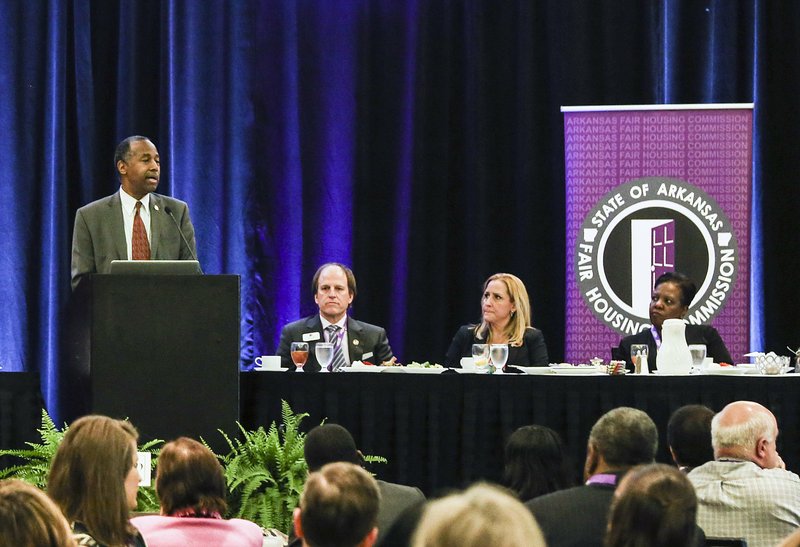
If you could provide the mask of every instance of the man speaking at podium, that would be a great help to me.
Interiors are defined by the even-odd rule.
[[[148,138],[136,135],[124,139],[116,148],[114,159],[121,185],[119,192],[86,205],[76,212],[72,246],[71,284],[74,291],[83,276],[94,273],[108,273],[112,260],[196,260],[196,248],[194,230],[186,202],[154,193],[158,185],[160,176],[160,159],[156,147]]]

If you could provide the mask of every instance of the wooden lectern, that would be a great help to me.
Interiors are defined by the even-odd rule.
[[[70,330],[70,393],[62,395],[61,401],[69,401],[65,413],[70,419],[86,413],[102,414],[121,419],[128,418],[139,430],[142,441],[158,438],[167,441],[179,436],[202,437],[218,452],[227,452],[227,445],[216,429],[221,429],[234,438],[238,432],[239,394],[240,294],[239,277],[234,275],[94,275],[81,281],[73,296]]]

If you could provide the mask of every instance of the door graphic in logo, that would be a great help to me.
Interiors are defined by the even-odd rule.
[[[655,280],[664,273],[675,270],[675,221],[671,219],[632,219],[631,224],[631,287],[632,307],[635,314],[646,317],[648,313],[650,299]]]

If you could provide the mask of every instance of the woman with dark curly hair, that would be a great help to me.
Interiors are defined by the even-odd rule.
[[[573,486],[572,475],[566,453],[560,436],[553,430],[547,427],[536,425],[530,425],[519,428],[510,435],[505,447],[504,485],[516,493],[520,500],[526,501],[538,496]]]

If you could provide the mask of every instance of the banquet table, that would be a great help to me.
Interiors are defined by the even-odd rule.
[[[776,416],[780,430],[777,446],[790,471],[800,472],[800,375],[792,374],[776,377],[752,376],[613,376],[507,375],[386,373],[339,373],[335,374],[255,371],[241,373],[241,421],[247,429],[280,420],[281,398],[287,401],[295,412],[309,413],[302,427],[307,430],[325,420],[348,427],[362,452],[386,457],[389,463],[370,467],[381,479],[418,486],[429,495],[481,479],[499,481],[502,475],[503,445],[508,435],[519,426],[530,424],[546,425],[557,431],[565,441],[576,475],[582,467],[589,430],[600,415],[617,406],[631,406],[647,412],[659,428],[658,461],[670,462],[666,441],[666,427],[670,414],[684,404],[704,404],[716,411],[733,400],[752,400],[766,405]]]

